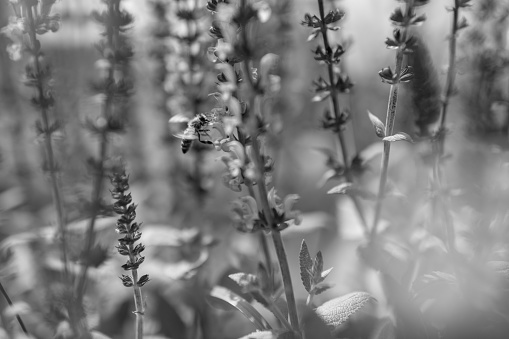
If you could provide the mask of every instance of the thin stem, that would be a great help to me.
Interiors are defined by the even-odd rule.
[[[286,253],[280,232],[274,228],[276,227],[269,204],[267,192],[263,176],[263,165],[260,161],[261,157],[259,149],[260,146],[256,137],[252,135],[252,146],[255,164],[262,177],[258,181],[257,185],[263,212],[270,227],[273,229],[271,233],[281,271],[282,278],[284,286],[285,294],[287,300],[290,322],[292,324],[294,331],[299,332],[299,323],[291,276]]]
[[[273,273],[273,269],[272,260],[271,258],[269,246],[264,232],[258,232],[260,245],[261,246],[267,271],[270,277],[272,277]],[[247,186],[250,196],[257,201],[258,201],[252,184],[250,181],[246,181],[245,185]]]
[[[339,123],[341,114],[340,106],[338,98],[339,95],[338,90],[335,85],[335,78],[332,63],[328,62],[327,65],[328,74],[330,85],[331,95],[330,95],[332,107],[336,121]],[[345,171],[346,179],[350,182],[354,181],[350,166],[350,158],[344,134],[339,126],[336,126],[338,139],[344,166],[345,166]],[[322,22],[321,33],[325,50],[328,55],[332,55],[332,49],[329,43],[327,33],[327,26],[324,22],[325,14],[323,0],[318,0],[320,18]],[[369,227],[361,204],[359,200],[356,196],[350,195],[361,221],[361,224],[364,229],[365,233],[369,233]]]
[[[449,60],[448,69],[445,86],[444,86],[441,110],[440,117],[440,125],[439,129],[443,130],[445,126],[446,116],[450,97],[454,94],[454,87],[456,71],[456,46],[458,26],[459,10],[459,0],[454,0],[455,4],[453,8],[453,18],[451,30],[451,35],[449,41]]]
[[[435,160],[433,164],[433,181],[435,192],[434,198],[436,206],[441,205],[443,212],[444,220],[446,231],[446,237],[448,250],[453,254],[455,253],[455,238],[454,227],[452,223],[452,219],[449,213],[449,200],[443,197],[444,189],[442,181],[442,170],[441,161],[444,153],[445,133],[446,132],[445,125],[447,110],[450,98],[453,94],[454,90],[456,71],[456,48],[458,27],[459,11],[459,0],[454,0],[453,17],[451,28],[451,35],[449,41],[449,60],[447,76],[442,96],[442,103],[440,115],[440,124],[436,133],[436,137],[433,141],[433,152],[435,156]],[[442,204],[437,204],[439,199]]]
[[[97,163],[94,186],[92,192],[92,213],[87,231],[84,252],[85,264],[81,272],[77,285],[78,302],[81,302],[84,296],[88,270],[90,265],[90,254],[94,240],[94,231],[97,218],[100,207],[100,200],[103,186],[105,171],[105,162],[107,157],[108,137],[108,132],[106,127],[101,131],[99,146],[99,159]],[[118,40],[118,26],[112,18],[115,17],[114,13],[118,13],[120,0],[112,0],[108,2],[108,12],[110,20],[106,25],[106,33],[108,46],[114,49]],[[106,98],[102,110],[102,115],[106,120],[112,114],[111,111],[113,107],[113,94],[106,90]],[[108,82],[114,82],[114,69],[115,65],[111,65],[108,72]]]
[[[391,86],[388,105],[386,114],[385,135],[389,136],[393,134],[394,125],[396,116],[398,99],[398,92],[402,68],[403,66],[404,50],[405,46],[400,46],[397,51],[395,73],[394,71],[395,77]],[[384,141],[384,148],[382,157],[381,174],[378,193],[375,208],[375,212],[372,229],[371,228],[370,239],[373,240],[376,236],[383,202],[385,197],[385,193],[388,174],[388,169],[390,154],[391,142],[388,141]],[[402,40],[406,40],[407,34],[408,21],[413,8],[413,1],[411,0],[407,2],[406,9],[406,21],[404,26],[401,31]]]
[[[90,266],[90,259],[89,261],[90,254],[95,238],[94,231],[100,206],[100,199],[103,186],[105,171],[104,165],[107,155],[107,133],[103,132],[101,135],[100,148],[100,155],[98,163],[99,168],[96,169],[96,173],[94,187],[92,193],[92,213],[87,230],[85,246],[83,255],[86,260],[77,284],[77,288],[78,302],[82,301],[85,292],[87,277],[87,273]]]
[[[258,83],[253,80],[249,68],[249,57],[246,57],[242,64],[244,74],[243,78],[247,79],[247,83],[250,87],[251,91],[250,102],[249,106],[252,111],[249,117],[252,123],[247,126],[251,126],[250,132],[254,162],[259,175],[257,179],[257,185],[259,193],[259,197],[262,207],[263,212],[269,227],[273,230],[271,233],[281,272],[288,309],[290,323],[297,337],[300,338],[300,328],[296,304],[288,261],[281,235],[277,229],[268,200],[267,191],[264,176],[264,166],[260,152],[260,145],[258,141],[258,134],[255,121],[256,112],[254,112],[256,97],[261,92]],[[246,26],[241,27],[241,35],[243,46],[245,51],[249,51],[247,32]],[[240,5],[242,11],[245,8],[246,0],[241,0]]]
[[[372,239],[376,236],[382,206],[385,195],[386,185],[387,181],[391,142],[387,141],[384,141],[384,146],[382,158],[381,173],[377,199],[375,207],[375,212],[373,224],[370,235]],[[385,130],[385,135],[392,135],[393,131],[397,105],[398,95],[399,76],[400,76],[402,65],[403,53],[398,52],[396,68],[397,80],[391,87],[390,92],[390,97],[387,110],[387,114]]]
[[[306,306],[310,307],[312,306],[312,302],[314,295],[314,293],[312,292],[310,293],[309,293],[307,298],[306,301]]]
[[[45,100],[44,86],[39,78],[37,84],[38,100],[42,103],[39,105],[41,114],[42,122],[45,136],[44,141],[47,163],[49,168],[52,190],[53,200],[56,210],[58,227],[62,238],[61,243],[61,252],[64,269],[64,279],[68,283],[69,275],[68,260],[67,256],[66,231],[65,219],[60,187],[56,172],[57,172],[52,142],[52,131],[50,127],[48,112],[45,104],[42,104]],[[36,37],[35,24],[34,18],[30,7],[27,7],[25,12],[28,20],[29,28],[28,34],[29,34],[30,45],[33,52],[33,65],[35,74],[39,74],[41,68],[39,60],[40,52],[40,44]]]
[[[138,286],[138,274],[137,269],[133,269],[132,272],[133,284],[133,288],[135,304],[136,327],[135,331],[136,335],[135,339],[143,339],[143,328],[144,312],[145,312],[143,299],[140,286]],[[129,247],[130,255],[129,255],[131,262],[135,262],[136,257],[132,254],[134,249],[134,245],[130,243]]]
[[[8,304],[11,308],[15,308],[14,307],[13,303],[4,287],[3,286],[1,282],[0,283],[0,291],[4,297]],[[16,311],[16,318],[23,332],[26,336],[29,336],[29,334],[25,325],[22,319],[18,313]]]
[[[290,271],[284,246],[281,235],[279,231],[273,231],[272,234],[273,241],[280,266],[288,307],[290,322],[295,332],[300,334],[300,330],[298,317],[296,305]]]

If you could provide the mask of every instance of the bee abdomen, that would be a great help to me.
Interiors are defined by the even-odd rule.
[[[184,155],[185,154],[189,151],[189,150],[191,146],[192,142],[192,140],[188,139],[183,139],[181,142],[181,149]]]

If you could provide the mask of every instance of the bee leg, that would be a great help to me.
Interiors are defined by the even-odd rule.
[[[213,144],[213,142],[206,140],[202,140],[201,137],[200,133],[198,133],[198,139],[201,143],[208,144]],[[208,137],[208,134],[207,135]]]

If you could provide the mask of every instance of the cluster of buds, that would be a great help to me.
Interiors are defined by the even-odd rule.
[[[104,39],[95,45],[102,57],[95,64],[100,78],[92,84],[92,90],[104,98],[104,103],[105,108],[102,115],[95,120],[87,119],[86,124],[87,128],[93,133],[100,134],[112,132],[115,133],[120,133],[124,131],[127,120],[128,102],[133,90],[133,85],[130,77],[129,64],[134,52],[128,38],[123,33],[130,28],[134,20],[131,14],[126,11],[121,9],[119,0],[106,0],[107,9],[101,12],[92,12],[94,18],[100,25],[104,26]]]
[[[113,206],[114,212],[120,216],[116,225],[116,232],[123,236],[118,239],[117,251],[120,255],[129,257],[127,261],[122,267],[125,271],[133,271],[133,277],[122,274],[121,278],[123,285],[131,288],[134,284],[133,278],[137,275],[137,271],[139,267],[143,262],[145,258],[140,254],[144,251],[145,247],[142,243],[135,244],[141,237],[140,228],[141,224],[134,221],[136,217],[136,205],[132,203],[132,198],[131,193],[126,193],[129,188],[128,176],[123,169],[115,173],[111,178],[111,182],[113,186],[111,193],[113,199],[116,200]],[[147,283],[149,279],[148,275],[144,275],[136,281],[136,285],[141,287]]]
[[[342,44],[330,45],[328,35],[328,31],[336,31],[340,29],[336,25],[344,16],[344,12],[338,9],[331,10],[325,15],[322,2],[320,0],[319,5],[320,16],[315,15],[305,14],[301,24],[312,29],[307,41],[312,41],[322,36],[323,46],[317,46],[313,52],[315,60],[319,62],[327,65],[329,74],[328,81],[321,76],[313,82],[313,90],[315,94],[311,101],[317,102],[321,102],[329,98],[336,100],[337,93],[348,93],[353,86],[353,84],[348,76],[340,71],[339,64],[343,55],[346,51]],[[338,112],[333,114],[329,110],[324,111],[322,121],[322,127],[336,133],[344,129],[349,119],[349,113],[347,109],[339,108],[339,106],[334,108]]]
[[[394,10],[390,17],[390,19],[394,27],[392,37],[388,37],[385,42],[387,48],[396,50],[398,53],[407,54],[411,53],[416,49],[417,39],[409,32],[409,28],[413,26],[420,26],[426,19],[425,14],[419,15],[416,14],[415,8],[427,4],[430,0],[405,0],[406,6],[405,10],[399,7]],[[411,66],[406,66],[399,72],[394,72],[389,66],[379,71],[379,76],[383,82],[392,85],[402,82],[410,82],[414,77],[414,73]]]
[[[14,60],[18,60],[22,57],[23,41],[23,34],[32,34],[31,39],[35,39],[35,35],[41,35],[50,31],[55,33],[60,27],[60,14],[52,14],[52,9],[56,0],[9,0],[15,15],[16,16],[10,18],[9,24],[1,30],[9,38],[10,42],[7,48],[10,57]],[[40,54],[40,46],[38,43],[27,48],[35,58]]]
[[[223,176],[223,183],[235,192],[241,192],[243,185],[250,190],[250,195],[239,198],[232,203],[232,218],[237,229],[246,232],[262,230],[271,231],[281,231],[292,222],[296,224],[300,224],[300,215],[298,211],[292,211],[293,204],[299,197],[290,194],[282,202],[271,185],[271,174],[273,170],[273,161],[259,145],[268,129],[270,116],[264,115],[262,111],[254,106],[255,102],[265,100],[274,96],[279,89],[280,79],[273,72],[279,60],[277,55],[270,53],[259,55],[257,50],[249,41],[247,27],[267,22],[271,15],[271,7],[265,1],[242,1],[235,3],[225,0],[210,0],[206,7],[215,16],[209,32],[217,41],[216,46],[209,48],[208,54],[211,61],[215,62],[219,73],[217,77],[217,92],[212,94],[221,106],[212,110],[215,115],[215,129],[221,132],[214,142],[216,149],[226,152],[222,159],[227,169]],[[260,200],[268,202],[269,209],[261,211],[251,188],[256,186],[260,189]],[[240,97],[244,89],[251,90],[247,95],[258,99],[243,101]],[[258,68],[251,67],[257,59]]]

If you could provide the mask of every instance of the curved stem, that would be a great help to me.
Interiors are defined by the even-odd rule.
[[[12,308],[14,307],[13,303],[4,287],[3,286],[1,282],[0,283],[0,292],[4,297],[10,307]],[[18,322],[24,334],[28,337],[29,335],[28,331],[22,319],[18,313],[16,311],[15,315]]]

